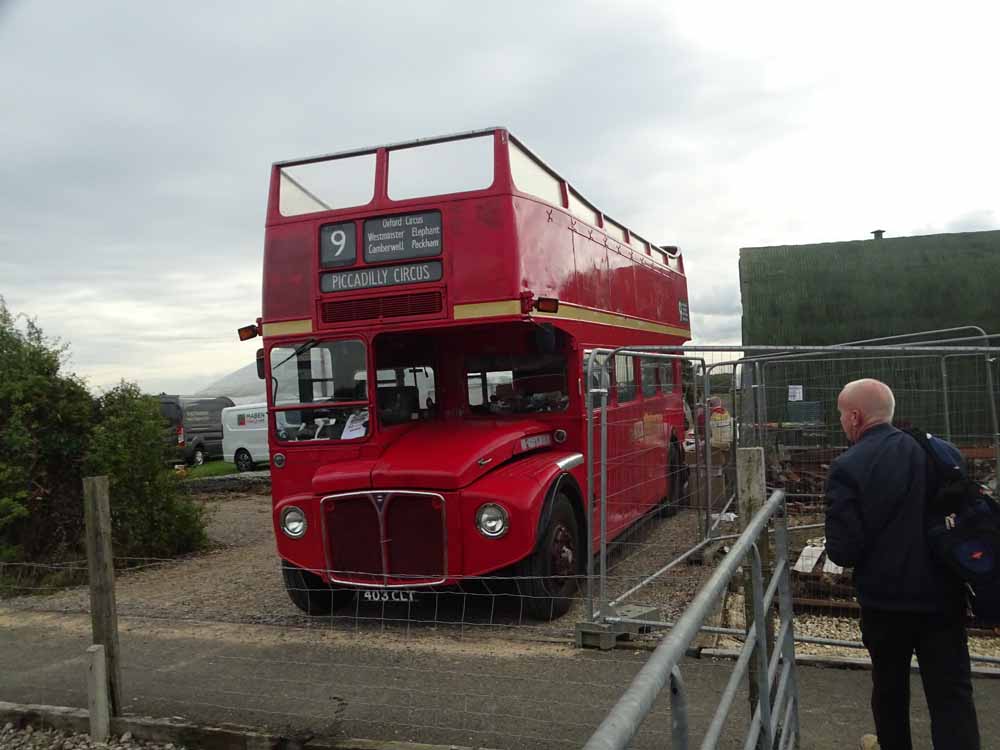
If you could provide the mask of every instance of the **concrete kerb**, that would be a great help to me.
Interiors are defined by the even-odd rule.
[[[124,716],[111,718],[111,734],[118,736],[129,733],[137,740],[187,746],[199,750],[273,750],[279,748],[310,750],[487,750],[455,745],[436,745],[398,741],[348,739],[332,741],[303,737],[287,737],[258,732],[251,728],[237,725],[225,725],[218,727],[207,727],[170,719],[162,719],[147,717]],[[0,726],[9,722],[19,729],[31,726],[36,729],[52,729],[85,735],[89,730],[89,715],[87,710],[67,707],[0,702]]]
[[[270,491],[271,479],[269,470],[261,471],[247,472],[211,477],[184,479],[180,481],[180,488],[189,493],[225,493],[234,492],[265,493]]]

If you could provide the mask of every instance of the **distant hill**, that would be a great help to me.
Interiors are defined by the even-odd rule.
[[[266,400],[266,391],[264,381],[257,377],[256,361],[247,365],[212,383],[208,386],[198,391],[196,395],[228,396],[238,405],[247,403],[262,402]]]

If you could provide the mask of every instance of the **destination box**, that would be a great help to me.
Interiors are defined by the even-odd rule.
[[[356,261],[357,256],[355,223],[352,221],[325,225],[320,228],[320,263],[323,268],[353,265]]]
[[[376,267],[325,273],[321,277],[321,291],[325,293],[348,291],[439,281],[442,277],[442,261],[424,262],[390,266]]]
[[[442,229],[440,211],[431,211],[369,219],[364,222],[364,231],[363,244],[365,261],[369,263],[412,259],[439,255],[442,250]]]

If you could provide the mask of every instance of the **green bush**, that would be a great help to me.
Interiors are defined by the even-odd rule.
[[[0,560],[45,558],[66,550],[78,548],[83,526],[81,478],[82,460],[95,415],[95,404],[83,383],[74,376],[59,374],[64,348],[47,339],[33,321],[25,320],[21,328],[0,297],[0,359],[5,373],[0,378]]]
[[[83,475],[109,475],[115,556],[120,558],[167,557],[195,551],[206,543],[202,508],[179,492],[173,474],[166,469],[164,425],[156,398],[142,395],[136,385],[123,382],[95,400],[80,379],[60,371],[65,348],[47,338],[33,321],[25,319],[21,325],[0,297],[0,359],[5,369],[0,381],[0,562],[54,560],[80,556],[84,552]]]
[[[164,421],[161,415],[158,398],[142,394],[136,385],[124,381],[98,398],[98,417],[92,432],[84,466],[86,475],[109,475],[114,548],[117,557],[166,557],[193,552],[206,544],[202,506],[179,492],[175,475],[165,469]]]

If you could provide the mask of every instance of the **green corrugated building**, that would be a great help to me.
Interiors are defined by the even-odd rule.
[[[742,340],[744,345],[796,345],[819,346],[978,324],[989,333],[1000,333],[1000,231],[983,231],[802,245],[741,248],[739,265],[742,303]],[[857,353],[840,357],[798,358],[764,366],[769,418],[774,421],[802,422],[801,410],[812,402],[820,410],[818,420],[839,435],[835,399],[843,383],[861,377],[876,377],[890,384],[897,396],[897,416],[937,433],[951,435],[964,444],[989,444],[993,432],[984,356],[947,357],[925,355],[909,357]],[[992,359],[994,389],[1000,382],[997,358]],[[802,391],[798,404],[788,394],[789,385]]]
[[[1000,287],[1000,231],[985,231],[786,246],[741,248],[739,265],[742,306],[742,340],[744,345],[822,345],[973,324],[992,332],[1000,332],[1000,305],[996,301]]]

